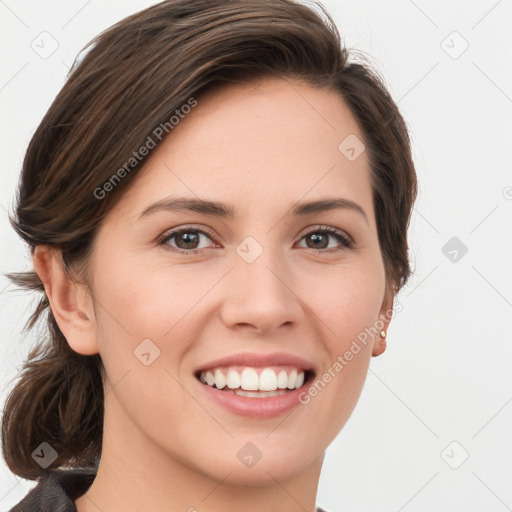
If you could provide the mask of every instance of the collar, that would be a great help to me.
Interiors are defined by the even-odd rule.
[[[74,501],[88,490],[96,476],[98,465],[79,468],[48,470],[44,475],[37,478],[37,485],[16,505],[8,512],[77,512]]]

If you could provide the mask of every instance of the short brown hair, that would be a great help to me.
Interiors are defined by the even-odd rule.
[[[377,229],[388,283],[396,293],[406,282],[411,272],[408,257],[407,231],[417,186],[406,124],[378,74],[362,58],[351,59],[328,12],[319,2],[311,6],[291,0],[166,0],[120,21],[88,44],[83,60],[74,64],[69,77],[34,134],[25,155],[14,213],[10,218],[12,226],[33,251],[36,245],[50,245],[61,251],[71,279],[86,278],[88,258],[98,226],[133,180],[124,178],[100,201],[92,194],[143,145],[156,126],[166,122],[186,101],[217,85],[270,77],[291,78],[339,93],[349,107],[363,133],[370,160],[372,189]],[[24,328],[28,331],[45,312],[48,335],[34,347],[7,399],[2,422],[3,455],[12,473],[33,480],[45,472],[30,455],[41,442],[46,441],[59,453],[51,467],[95,465],[101,454],[104,402],[100,355],[85,356],[72,351],[56,323],[39,276],[32,271],[7,274],[15,284],[43,295]],[[142,168],[143,160],[129,174],[134,175]]]

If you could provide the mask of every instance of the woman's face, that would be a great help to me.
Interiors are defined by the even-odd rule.
[[[362,145],[363,136],[347,107],[336,93],[285,80],[266,80],[260,83],[222,87],[197,98],[198,104],[173,128],[171,136],[155,149],[125,195],[105,219],[97,234],[90,262],[95,318],[95,343],[106,368],[105,442],[127,465],[147,460],[161,468],[172,461],[210,477],[256,485],[274,478],[281,480],[321,462],[324,450],[347,421],[359,397],[371,357],[385,350],[376,336],[364,335],[391,306],[385,300],[385,276],[374,216],[368,154]],[[289,391],[277,397],[242,397],[232,392],[217,390],[197,378],[207,368],[221,380],[231,370],[231,387],[243,371],[244,387],[250,387],[255,374],[272,388],[277,383]],[[178,199],[222,203],[233,215],[218,216],[219,208],[174,208],[162,206]],[[293,211],[301,204],[338,199],[350,201],[358,207],[303,208],[301,215]],[[308,369],[313,376],[295,392],[287,389],[294,370]],[[244,354],[249,358],[217,363],[221,359]],[[259,355],[269,356],[268,361],[250,358]],[[166,236],[184,228],[182,235]],[[316,381],[317,392],[307,391]]]

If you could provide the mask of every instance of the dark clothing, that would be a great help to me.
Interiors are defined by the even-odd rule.
[[[74,501],[88,490],[94,480],[98,467],[90,467],[61,470],[53,470],[43,477],[38,478],[37,484],[19,503],[9,510],[9,512],[77,512]],[[322,509],[317,507],[317,512],[326,512]]]
[[[19,503],[9,510],[9,512],[77,512],[73,501],[85,493],[92,483],[96,475],[97,470],[97,466],[92,467],[77,468],[62,470],[51,470],[46,476],[37,478],[37,485],[32,489],[28,493]]]

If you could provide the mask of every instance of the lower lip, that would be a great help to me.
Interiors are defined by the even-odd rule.
[[[309,379],[299,388],[288,392],[282,395],[270,397],[246,397],[223,391],[205,384],[196,379],[198,383],[210,399],[222,406],[229,411],[242,416],[246,416],[256,418],[266,418],[278,416],[285,413],[302,404],[299,400],[299,395],[305,391],[309,385]]]

